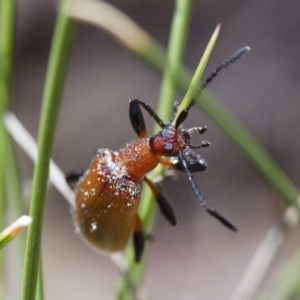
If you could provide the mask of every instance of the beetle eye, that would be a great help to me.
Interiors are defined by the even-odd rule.
[[[171,138],[172,137],[172,133],[168,130],[167,129],[163,129],[161,132],[162,137],[167,138]]]
[[[164,146],[164,150],[167,150],[165,151],[170,152],[173,148],[173,144],[169,143],[168,143]]]

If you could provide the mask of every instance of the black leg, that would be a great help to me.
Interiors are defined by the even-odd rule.
[[[193,151],[192,149],[188,148],[184,150],[184,154],[185,156],[190,158],[194,161],[198,161],[200,163],[206,165],[206,164],[205,160],[201,157],[201,155]]]
[[[145,176],[145,181],[148,185],[152,191],[157,202],[162,213],[172,226],[175,226],[177,223],[175,215],[172,207],[167,200],[163,195],[156,185],[150,180],[146,177]]]
[[[206,162],[202,159],[201,160],[193,161],[187,161],[188,168],[190,172],[198,172],[205,171],[207,168]],[[173,163],[174,167],[176,170],[185,172],[186,171],[181,161],[179,160],[176,161],[178,162]]]
[[[86,170],[81,170],[79,171],[73,171],[66,175],[66,180],[69,186],[73,189],[74,189],[79,179],[84,175],[85,171]]]
[[[135,260],[138,264],[141,260],[142,254],[144,249],[145,239],[142,229],[142,224],[140,219],[138,215],[136,215],[136,218],[134,226],[134,235],[133,240],[134,244],[135,256]]]
[[[140,138],[146,137],[147,135],[146,128],[142,112],[137,101],[135,100],[131,100],[130,102],[129,111],[130,119],[132,126],[134,130]]]
[[[206,163],[204,159],[202,159],[200,155],[197,155],[197,160],[189,161],[187,159],[187,162],[190,172],[194,172],[205,171],[207,167]],[[160,163],[172,169],[174,168],[175,169],[179,171],[186,171],[184,167],[179,159],[174,157],[169,158],[171,159],[160,158]]]
[[[179,156],[179,160],[181,161],[182,165],[185,169],[189,181],[192,189],[201,205],[205,208],[208,213],[217,219],[225,226],[231,230],[233,231],[237,231],[236,227],[234,226],[228,221],[225,218],[218,214],[218,212],[212,209],[207,201],[204,197],[203,195],[198,188],[196,184],[188,167],[188,163],[186,159],[180,151]]]
[[[130,106],[129,111],[131,123],[133,127],[133,128],[139,137],[142,138],[147,136],[145,123],[144,120],[141,110],[139,106],[141,105],[150,115],[160,126],[162,128],[166,127],[165,123],[161,120],[158,116],[148,104],[138,99],[132,99],[134,100],[130,100]]]

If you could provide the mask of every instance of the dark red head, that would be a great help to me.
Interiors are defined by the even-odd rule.
[[[184,130],[175,129],[173,126],[169,126],[162,129],[159,133],[155,135],[150,138],[149,143],[151,150],[155,156],[164,156],[169,157],[178,156],[179,152],[187,148],[189,145],[191,139],[189,133]]]

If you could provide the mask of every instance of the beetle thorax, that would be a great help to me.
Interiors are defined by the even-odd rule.
[[[138,178],[142,178],[145,174],[153,170],[159,163],[159,161],[156,156],[154,156],[149,146],[149,138],[143,138],[138,140],[137,140],[130,143],[120,150],[116,158],[116,162],[124,167],[130,175]]]

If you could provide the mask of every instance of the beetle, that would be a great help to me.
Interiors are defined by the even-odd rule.
[[[142,223],[137,212],[140,200],[143,182],[147,183],[154,195],[158,205],[162,213],[171,225],[175,226],[177,222],[173,209],[160,190],[146,175],[159,164],[185,172],[195,196],[208,213],[232,231],[238,231],[235,227],[210,206],[197,186],[191,172],[204,171],[207,167],[205,162],[200,155],[193,150],[209,146],[210,142],[204,141],[198,146],[191,145],[191,133],[196,131],[200,134],[206,133],[207,127],[196,127],[189,129],[184,129],[181,125],[187,117],[190,109],[195,104],[195,98],[191,101],[190,105],[179,113],[174,126],[172,124],[176,112],[168,123],[163,122],[148,104],[138,99],[132,99],[129,104],[129,113],[131,124],[139,139],[132,141],[118,151],[114,151],[107,149],[100,149],[92,161],[89,168],[86,172],[70,173],[66,178],[69,184],[77,181],[75,205],[73,212],[75,225],[77,229],[91,245],[103,252],[110,253],[122,251],[126,246],[131,232],[133,231],[133,239],[136,263],[140,261],[144,247],[145,239],[142,229]],[[251,49],[245,46],[235,53],[216,68],[200,87],[200,92],[216,77],[221,70],[238,59]],[[148,137],[141,107],[145,109],[149,114],[160,126],[161,130],[155,135]]]

